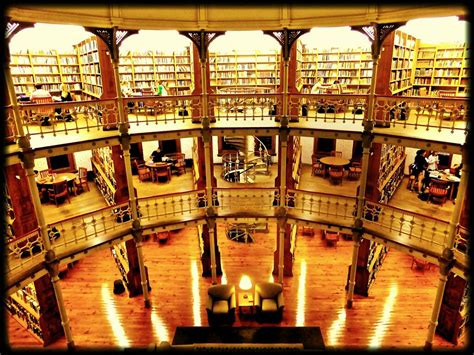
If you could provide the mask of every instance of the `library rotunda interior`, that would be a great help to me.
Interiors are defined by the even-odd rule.
[[[11,350],[105,350],[146,349],[150,351],[198,350],[209,351],[434,350],[468,350],[469,343],[470,158],[471,147],[469,13],[463,5],[427,3],[413,5],[375,4],[346,6],[277,4],[271,6],[201,5],[10,5],[5,12],[3,205],[4,209],[4,346]]]

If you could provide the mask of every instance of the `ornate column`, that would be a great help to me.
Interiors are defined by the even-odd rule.
[[[224,31],[211,32],[207,32],[202,29],[202,30],[194,32],[179,31],[180,34],[185,36],[191,40],[194,44],[198,50],[199,54],[199,61],[201,66],[200,77],[201,94],[202,100],[201,99],[202,115],[203,119],[210,116],[209,107],[208,92],[209,88],[207,87],[209,80],[207,71],[208,51],[209,44],[216,38],[220,35],[226,34]],[[215,115],[211,112],[212,117]],[[195,84],[198,86],[198,83]]]
[[[284,84],[282,92],[283,96],[282,105],[282,110],[281,114],[284,118],[288,119],[289,113],[288,105],[289,83],[289,74],[290,60],[291,48],[298,38],[302,35],[311,29],[298,29],[290,30],[287,28],[285,28],[281,31],[263,31],[263,33],[271,36],[276,39],[281,46],[281,50],[283,61],[283,70],[280,83]]]
[[[28,150],[23,152],[21,156],[22,161],[26,174],[32,198],[33,204],[38,221],[40,232],[44,247],[46,251],[45,256],[45,260],[46,268],[51,278],[53,288],[59,310],[61,321],[66,338],[68,349],[74,349],[75,347],[63,298],[61,287],[59,283],[58,270],[58,266],[59,262],[51,245],[48,233],[48,230],[42,209],[38,190],[36,185],[34,169],[34,158],[32,150]]]
[[[454,250],[455,240],[462,210],[463,201],[465,195],[470,173],[470,168],[468,155],[472,148],[471,141],[471,133],[468,133],[463,149],[462,160],[463,168],[456,198],[459,202],[455,204],[449,225],[448,236],[445,248],[442,256],[439,260],[440,265],[440,276],[436,295],[430,322],[428,328],[428,332],[425,344],[425,350],[432,350],[432,343],[437,326],[448,275],[454,265],[455,261],[453,250]]]
[[[18,136],[17,144],[23,149],[30,149],[31,147],[29,141],[25,135],[18,106],[11,73],[10,63],[11,57],[10,58],[9,42],[14,35],[23,29],[33,27],[35,23],[25,22],[11,22],[9,17],[7,19],[5,38],[6,42],[4,48],[4,63],[6,64],[4,67],[4,73],[9,102],[12,106],[14,122],[14,127]]]
[[[357,196],[356,213],[353,230],[353,251],[349,279],[347,297],[347,303],[346,301],[347,308],[352,308],[355,283],[357,267],[357,262],[360,245],[363,233],[363,222],[362,218],[365,199],[370,151],[370,148],[373,138],[372,134],[370,132],[370,125],[364,128],[362,145],[363,149],[361,164],[361,172],[359,189]]]
[[[372,129],[375,118],[373,117],[374,113],[375,94],[377,79],[378,64],[382,47],[382,43],[387,36],[398,28],[407,22],[380,24],[374,22],[370,25],[364,26],[351,26],[351,29],[360,32],[368,37],[371,43],[371,50],[373,66],[372,71],[372,75],[368,101],[367,115],[364,121],[364,126],[371,125],[367,129]]]

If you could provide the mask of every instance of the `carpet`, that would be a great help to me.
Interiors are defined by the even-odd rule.
[[[305,350],[324,350],[325,346],[321,331],[319,327],[228,327],[182,327],[178,326],[171,345],[182,345],[198,343],[236,343],[265,344],[287,344],[302,343]]]

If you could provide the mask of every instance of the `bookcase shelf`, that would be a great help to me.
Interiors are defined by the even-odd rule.
[[[67,83],[71,91],[81,91],[81,78],[77,53],[59,53],[55,50],[39,51],[33,51],[27,50],[26,53],[22,52],[12,53],[10,66],[11,66],[12,77],[16,94],[28,94],[35,90],[34,85],[39,83],[43,84],[43,88],[47,90],[54,95],[60,94],[60,83]]]
[[[92,150],[92,157],[91,159],[93,171],[95,174],[95,182],[106,201],[109,206],[115,204],[115,200],[114,196],[116,191],[117,185],[115,178],[114,165],[112,159],[112,152],[109,146],[102,148],[97,148]]]
[[[356,275],[354,291],[356,293],[367,297],[369,290],[376,278],[378,271],[379,271],[388,251],[388,247],[367,239],[362,239],[359,249],[356,269]],[[347,290],[350,274],[351,266],[349,264],[346,288]]]
[[[126,286],[127,290],[129,289],[129,283],[127,274],[129,273],[129,265],[126,247],[125,242],[120,242],[122,243],[115,244],[110,248],[112,255],[117,266],[120,272],[123,281]]]
[[[150,88],[155,89],[155,82],[159,80],[163,81],[168,90],[171,90],[171,94],[182,95],[190,95],[193,87],[193,77],[191,51],[191,47],[187,47],[181,52],[175,52],[167,53],[155,51],[139,52],[128,51],[120,56],[120,61],[119,72],[121,81],[129,81],[133,90],[138,91],[144,88]]]
[[[210,85],[218,91],[223,88],[235,87],[238,91],[238,88],[250,88],[248,87],[259,88],[264,93],[276,92],[279,83],[280,59],[278,51],[263,52],[258,51],[243,53],[237,52],[225,53],[215,52],[209,54],[210,69]]]
[[[366,93],[370,86],[372,75],[372,62],[370,49],[366,48],[352,48],[310,49],[306,46],[302,44],[300,55],[297,46],[297,66],[298,78],[300,82],[299,87],[301,87],[302,93],[309,94],[317,78],[321,78],[322,84],[332,84],[334,80],[338,80],[345,87],[347,92],[362,93]]]
[[[75,47],[79,57],[79,64],[81,73],[81,78],[83,86],[83,92],[90,97],[100,99],[102,95],[103,91],[101,72],[101,64],[99,59],[98,44],[96,36],[92,36],[77,44]]]
[[[417,59],[415,66],[415,74],[413,86],[415,95],[426,96],[437,96],[439,90],[446,90],[453,91],[456,95],[463,94],[468,86],[469,56],[469,49],[467,44],[449,45],[427,45],[419,43]]]

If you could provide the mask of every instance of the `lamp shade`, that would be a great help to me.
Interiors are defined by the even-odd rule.
[[[241,279],[239,284],[239,288],[243,290],[248,290],[252,288],[252,284],[251,280],[248,275],[243,275]]]

